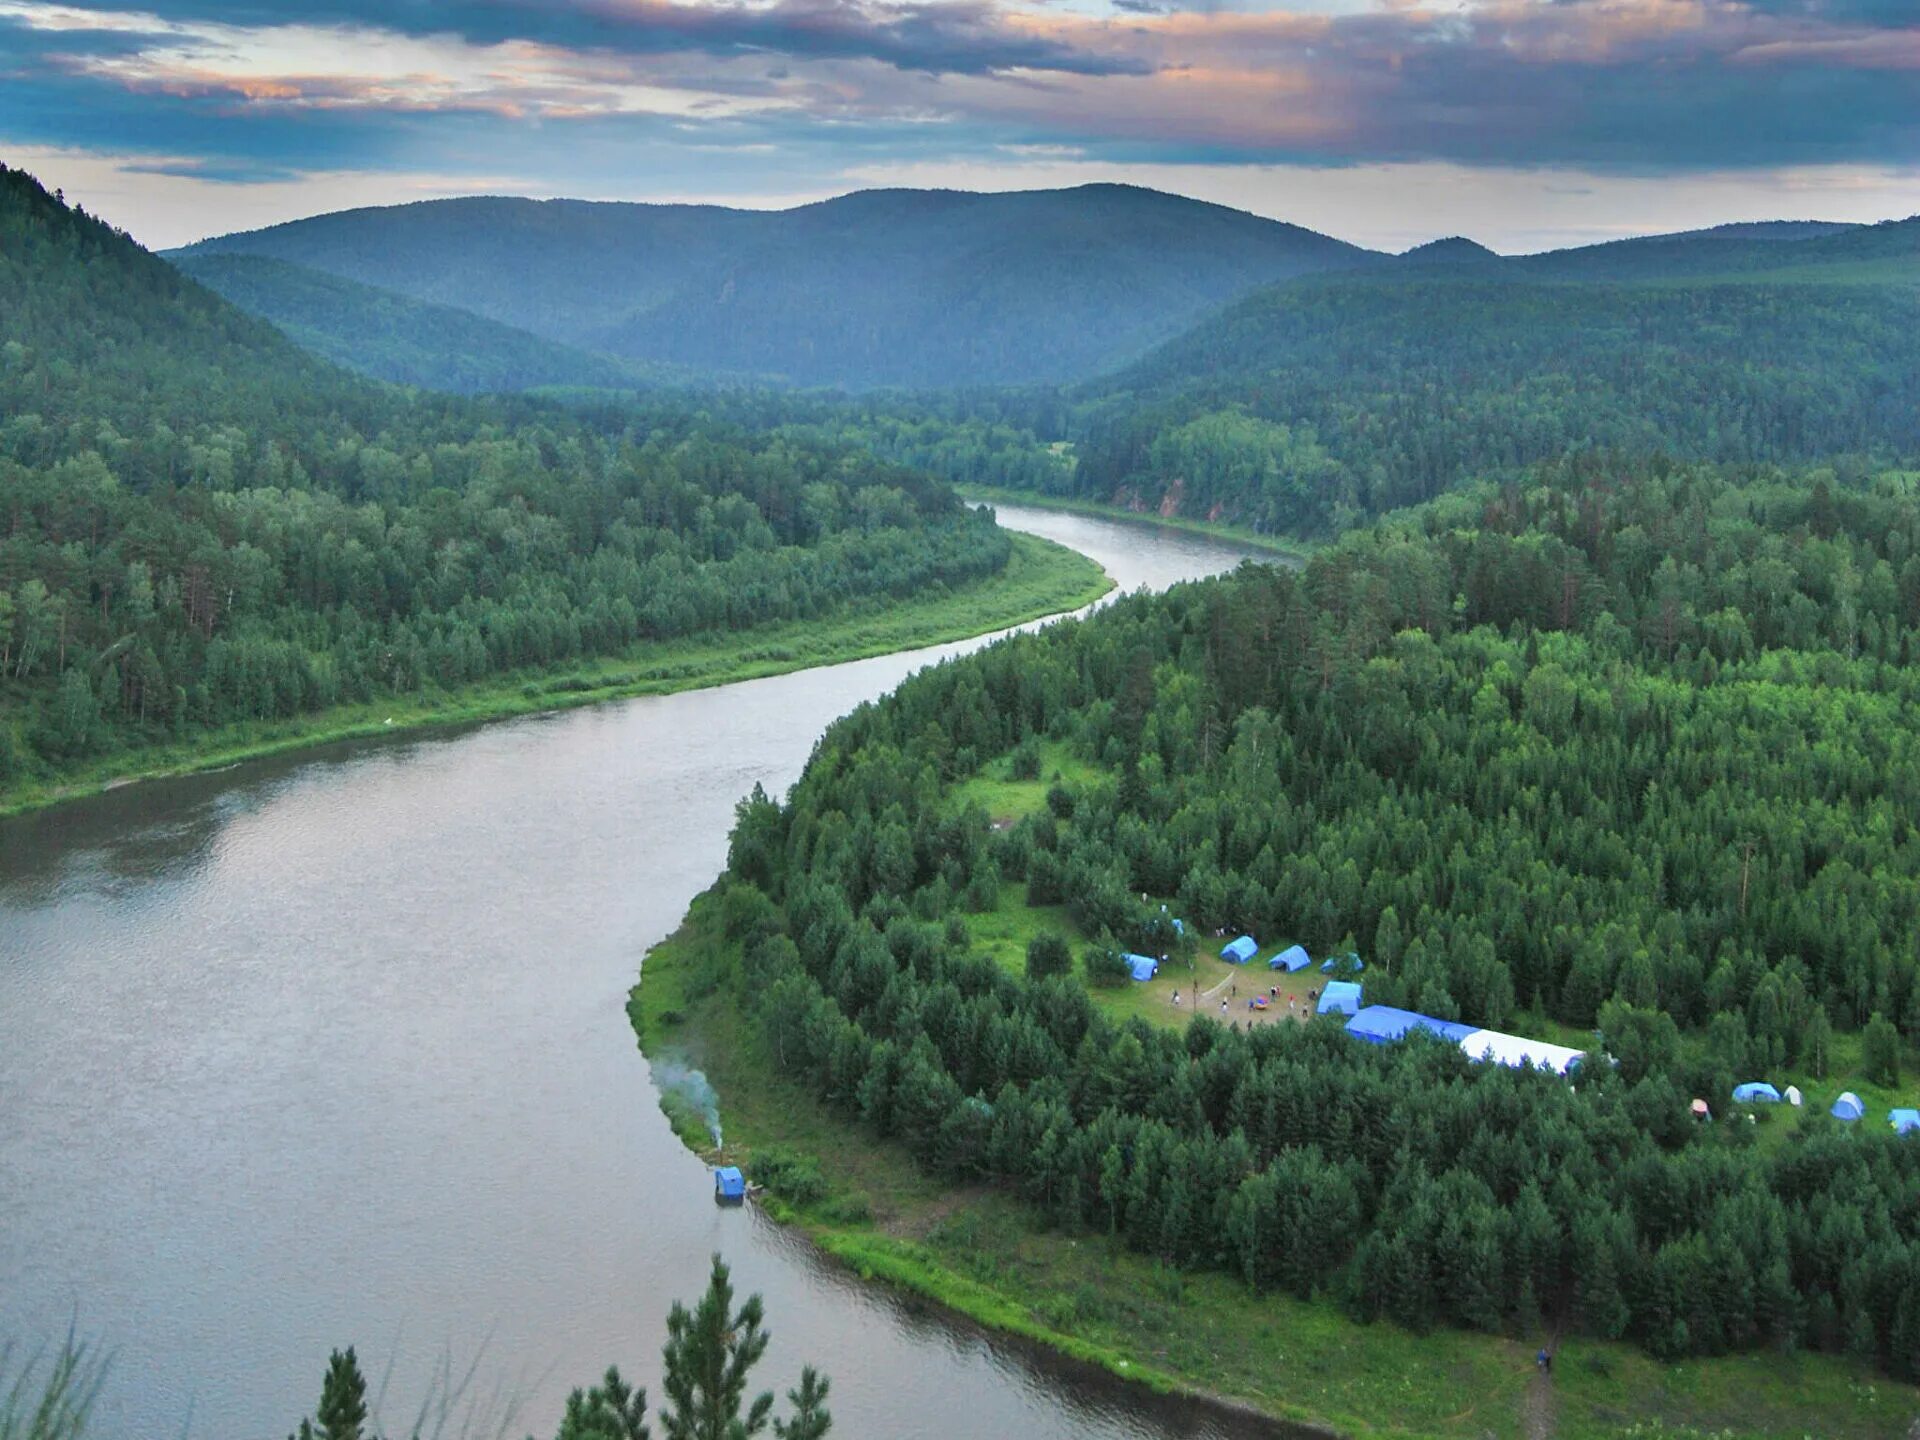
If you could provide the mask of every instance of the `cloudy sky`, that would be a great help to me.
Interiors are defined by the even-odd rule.
[[[1123,179],[1239,206],[1392,249],[1457,232],[1512,251],[1745,218],[1885,219],[1920,212],[1920,0],[302,0],[0,1],[0,160],[30,170],[155,247],[343,207],[475,192],[784,205],[878,184],[1010,189]]]

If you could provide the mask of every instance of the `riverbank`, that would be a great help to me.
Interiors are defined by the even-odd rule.
[[[682,929],[648,954],[628,1009],[643,1051],[700,1067],[718,1092],[730,1163],[772,1162],[778,1172],[762,1207],[857,1272],[926,1297],[982,1324],[1036,1342],[1155,1389],[1244,1405],[1279,1422],[1381,1440],[1536,1440],[1611,1440],[1624,1434],[1671,1436],[1693,1430],[1728,1437],[1894,1440],[1907,1434],[1917,1408],[1915,1392],[1832,1356],[1766,1354],[1665,1365],[1628,1346],[1576,1340],[1560,1341],[1549,1391],[1536,1387],[1532,1354],[1541,1337],[1499,1337],[1453,1331],[1416,1335],[1386,1324],[1358,1326],[1331,1304],[1257,1295],[1223,1275],[1177,1272],[1124,1250],[1101,1235],[1045,1230],[1016,1198],[993,1188],[952,1191],[922,1175],[905,1154],[842,1122],[778,1071],[736,988],[737,950],[722,934],[717,897],[712,892],[696,901]],[[704,1154],[699,1126],[681,1122],[677,1131]]]
[[[965,499],[978,503],[1014,505],[1082,515],[1107,521],[1177,530],[1277,555],[1295,563],[1303,563],[1318,547],[1311,541],[1267,534],[1242,526],[1187,517],[1164,517],[1151,512],[1140,512],[1085,499],[980,485],[956,484],[952,488]]]
[[[1084,607],[1109,592],[1114,583],[1095,562],[1061,544],[1014,532],[1012,554],[1004,570],[992,580],[903,602],[867,601],[825,619],[781,622],[745,630],[642,645],[622,654],[584,661],[562,669],[510,673],[475,685],[344,706],[288,720],[227,726],[179,743],[113,753],[57,777],[0,789],[0,817],[36,810],[125,784],[212,769],[280,753],[346,740],[449,727],[624,698],[702,688],[962,640]]]

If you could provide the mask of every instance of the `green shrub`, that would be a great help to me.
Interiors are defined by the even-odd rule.
[[[828,1191],[817,1157],[783,1147],[769,1147],[754,1154],[747,1168],[750,1178],[772,1194],[797,1207],[809,1206],[824,1198]]]
[[[1070,973],[1072,964],[1068,942],[1061,936],[1050,931],[1035,936],[1028,944],[1026,950],[1026,973],[1029,978],[1037,980]]]

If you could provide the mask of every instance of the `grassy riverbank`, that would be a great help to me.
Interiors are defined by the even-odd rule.
[[[137,780],[217,768],[244,760],[336,741],[470,723],[632,696],[707,687],[965,639],[1087,605],[1113,587],[1096,562],[1063,546],[1030,535],[1014,534],[1012,556],[1001,574],[988,581],[903,602],[866,602],[829,617],[652,644],[559,670],[507,674],[473,686],[425,692],[323,711],[294,719],[227,726],[171,744],[98,756],[56,777],[24,781],[0,790],[0,816],[32,810]]]
[[[1531,1356],[1540,1336],[1498,1337],[1452,1331],[1416,1335],[1389,1325],[1358,1326],[1329,1304],[1255,1295],[1225,1275],[1178,1273],[1132,1254],[1100,1235],[1047,1230],[1014,1198],[993,1189],[950,1191],[921,1174],[905,1155],[844,1124],[777,1071],[734,985],[738,954],[721,933],[718,902],[711,894],[697,901],[683,928],[649,954],[628,1008],[644,1051],[699,1066],[719,1093],[729,1159],[743,1164],[772,1152],[799,1179],[765,1200],[768,1211],[862,1274],[911,1290],[992,1327],[1026,1337],[1156,1389],[1224,1397],[1274,1417],[1354,1436],[1586,1440],[1705,1431],[1722,1440],[1816,1436],[1829,1440],[1898,1440],[1920,1410],[1916,1392],[1833,1357],[1769,1354],[1665,1365],[1629,1347],[1569,1339],[1560,1344],[1552,1384],[1536,1387]],[[697,1122],[676,1127],[694,1148],[704,1150]]]
[[[1243,526],[1188,517],[1166,517],[1084,499],[979,485],[957,484],[953,488],[966,500],[997,505],[1011,505],[1083,515],[1110,521],[1174,529],[1281,556],[1293,561],[1304,561],[1317,547],[1310,541],[1262,533]]]

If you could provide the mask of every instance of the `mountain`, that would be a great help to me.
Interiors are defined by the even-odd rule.
[[[641,379],[637,367],[575,350],[465,310],[418,300],[289,262],[245,254],[182,255],[176,262],[189,276],[246,311],[266,319],[308,351],[362,374],[399,384],[460,393],[512,391],[544,386],[631,387]]]
[[[1357,275],[1313,277],[1267,288],[1232,304],[1128,368],[1082,388],[1066,422],[1040,420],[1040,439],[1074,441],[1073,492],[1089,497],[1230,519],[1301,534],[1334,532],[1360,517],[1428,500],[1465,480],[1512,474],[1541,460],[1611,452],[1740,463],[1794,463],[1852,454],[1907,462],[1920,455],[1920,285],[1907,252],[1920,225],[1906,224],[1764,246],[1774,253],[1803,252],[1804,269],[1631,282],[1539,280],[1509,261],[1452,267],[1389,267]]]
[[[1650,238],[1663,239],[1694,238],[1793,241],[1849,232],[1861,228],[1858,224],[1845,222],[1809,221],[1760,221],[1756,222],[1734,222]]]
[[[1920,284],[1920,217],[1872,225],[1835,226],[1814,222],[1773,222],[1618,241],[1509,259],[1504,267],[1512,274],[1538,279],[1635,281],[1706,277],[1757,277],[1764,271],[1773,280],[1902,280]]]
[[[802,385],[937,387],[1078,379],[1133,358],[1225,302],[1279,279],[1376,262],[1375,254],[1302,228],[1134,186],[1092,185],[1068,190],[981,194],[949,191],[871,190],[785,211],[753,212],[712,207],[476,198],[343,212],[199,243],[183,255],[251,254],[287,261],[424,301],[457,307],[561,344],[707,371],[779,376]]]
[[[1473,240],[1458,235],[1432,241],[1405,251],[1398,257],[1401,262],[1448,264],[1493,261],[1501,258],[1497,253]]]

